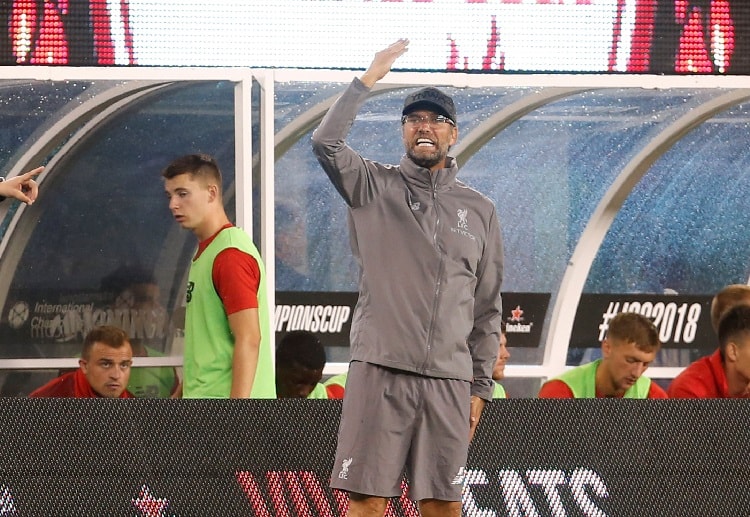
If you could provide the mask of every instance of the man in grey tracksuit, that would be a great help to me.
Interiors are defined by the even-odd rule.
[[[345,393],[337,451],[331,487],[349,491],[350,516],[383,514],[388,498],[400,495],[401,475],[405,467],[412,497],[419,501],[422,515],[460,515],[461,490],[468,447],[486,400],[491,400],[493,390],[492,371],[498,351],[501,316],[500,288],[502,279],[503,253],[500,230],[493,201],[456,180],[458,165],[446,152],[457,140],[456,113],[452,99],[436,88],[424,88],[408,96],[403,108],[402,133],[406,154],[398,166],[385,165],[365,159],[346,145],[344,140],[359,109],[375,83],[387,74],[395,60],[407,50],[409,40],[400,40],[376,54],[371,66],[359,79],[355,79],[329,111],[313,135],[314,154],[348,206],[352,248],[360,267],[359,294],[351,329],[351,362]]]

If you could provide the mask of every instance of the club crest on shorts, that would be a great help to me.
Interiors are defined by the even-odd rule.
[[[348,469],[353,460],[353,458],[343,459],[341,470],[337,477],[340,479],[348,479]]]

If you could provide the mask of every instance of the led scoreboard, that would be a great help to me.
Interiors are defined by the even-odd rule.
[[[190,0],[2,0],[0,63],[4,65],[47,65],[234,66],[276,68],[358,69],[366,67],[375,51],[403,36],[411,40],[410,50],[398,63],[402,70],[433,71],[552,73],[748,74],[750,3],[737,0],[267,0],[209,2]]]

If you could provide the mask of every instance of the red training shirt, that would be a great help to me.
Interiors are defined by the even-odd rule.
[[[59,398],[98,398],[102,397],[94,391],[80,368],[72,372],[69,372],[51,380],[46,384],[35,390],[28,396],[31,398],[42,398],[46,397]],[[135,398],[132,394],[125,389],[119,398]]]
[[[668,389],[668,393],[671,398],[733,398],[729,395],[727,379],[720,351],[716,351],[710,355],[703,357],[693,362],[674,378]],[[735,398],[746,398],[750,395],[743,395]]]

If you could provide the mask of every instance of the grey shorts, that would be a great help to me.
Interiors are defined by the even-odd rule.
[[[355,493],[389,498],[401,495],[401,482],[405,472],[409,485],[409,497],[414,500],[435,499],[446,501],[460,501],[469,441],[470,383],[460,380],[432,378],[362,362],[355,361],[350,364],[340,423],[336,456],[331,479],[331,487]]]

